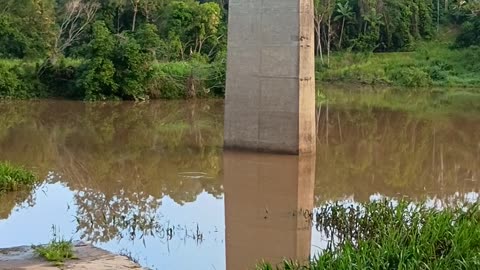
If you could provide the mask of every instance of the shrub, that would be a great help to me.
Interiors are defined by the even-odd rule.
[[[35,75],[35,68],[30,66],[27,64],[17,64],[15,63],[11,65],[10,64],[0,63],[0,98],[7,98],[24,99],[31,98],[39,96],[43,88],[41,86]]]
[[[389,79],[399,86],[416,87],[424,87],[432,85],[432,79],[427,72],[417,67],[399,67],[389,71],[388,75]]]
[[[150,97],[154,98],[173,99],[178,99],[186,97],[186,85],[187,79],[192,72],[192,67],[190,63],[186,62],[170,62],[168,63],[161,63],[154,65],[153,71],[153,75],[150,80],[147,87],[147,91]]]
[[[412,269],[480,269],[480,206],[476,204],[468,206],[440,210],[428,208],[423,204],[417,205],[403,201],[396,203],[385,201],[378,201],[354,206],[345,206],[337,204],[323,206],[311,215],[317,229],[332,237],[327,249],[310,263],[303,265],[293,262],[285,262],[276,269],[305,269]],[[274,269],[271,265],[266,264],[257,268],[263,270]]]
[[[460,34],[458,36],[456,40],[456,45],[459,47],[467,47],[480,44],[480,16],[472,16],[471,18],[462,25],[462,30]]]
[[[104,22],[97,21],[93,27],[93,39],[89,44],[87,49],[89,58],[80,68],[79,77],[77,85],[85,94],[85,100],[125,99],[136,100],[142,100],[147,98],[145,87],[152,72],[150,68],[153,58],[154,53],[147,48],[143,49],[137,41],[130,35],[115,36],[109,31]]]
[[[76,63],[70,62],[65,59],[62,59],[56,63],[52,63],[48,62],[44,63],[39,69],[38,73],[38,77],[40,81],[44,86],[46,90],[45,92],[48,92],[48,96],[63,97],[65,98],[82,99],[84,98],[84,92],[78,90],[76,86],[75,82],[77,78],[78,66],[80,66]]]

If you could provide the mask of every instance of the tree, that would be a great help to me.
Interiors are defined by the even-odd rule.
[[[86,100],[100,100],[111,99],[118,95],[117,89],[118,91],[119,85],[114,81],[115,69],[112,59],[116,43],[113,36],[108,29],[104,21],[97,21],[93,26],[93,39],[88,45],[86,58],[88,59],[80,68],[80,75],[77,83],[79,88],[83,90]]]
[[[314,18],[316,38],[317,39],[316,44],[316,49],[317,53],[320,57],[322,64],[324,63],[323,53],[322,38],[324,34],[322,30],[324,27],[324,20],[326,19],[328,24],[327,37],[327,50],[328,58],[330,50],[329,48],[331,35],[331,19],[333,12],[334,4],[334,0],[314,0]],[[326,60],[329,62],[329,59]]]
[[[344,2],[343,4],[338,2],[337,6],[337,10],[335,11],[339,14],[335,17],[334,21],[337,21],[342,20],[340,37],[339,40],[338,48],[341,49],[342,47],[342,43],[345,26],[346,20],[350,20],[352,19],[354,14],[353,11],[348,2]]]
[[[74,44],[95,18],[96,13],[100,6],[97,2],[92,1],[72,0],[68,0],[65,4],[62,11],[62,22],[57,33],[52,58],[52,62],[55,62],[56,57],[64,53],[66,49]]]
[[[218,35],[221,25],[221,10],[217,3],[212,2],[201,4],[192,0],[184,1],[172,1],[167,7],[165,11],[166,16],[161,27],[161,31],[163,35],[168,37],[168,48],[170,43],[176,48],[180,50],[179,56],[183,59],[183,55],[187,54],[191,56],[195,54],[201,54],[204,50],[206,43],[214,43],[218,41]]]
[[[0,0],[0,14],[3,18],[4,26],[10,25],[9,36],[10,40],[14,35],[17,42],[22,44],[23,48],[16,51],[21,51],[21,55],[11,55],[17,57],[24,57],[35,58],[47,56],[52,47],[55,34],[55,17],[54,0]],[[17,39],[21,37],[21,40]]]
[[[130,0],[133,8],[133,13],[132,32],[134,32],[136,27],[136,23],[137,17],[138,9],[140,2],[140,0]]]

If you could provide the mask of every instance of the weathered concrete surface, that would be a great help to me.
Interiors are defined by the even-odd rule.
[[[258,151],[275,152],[292,154],[311,153],[315,151],[315,96],[313,0],[229,0],[229,22],[225,120],[225,147]]]
[[[284,258],[301,261],[308,260],[310,254],[312,225],[311,219],[304,214],[314,208],[315,155],[302,155],[298,156],[245,153],[247,152],[238,153],[227,151],[224,154],[225,221],[226,227],[226,262],[227,270],[238,270],[255,269],[255,265],[262,260],[275,264],[281,262]]]
[[[31,247],[27,247],[29,246],[4,249],[0,249],[0,270],[56,270],[60,269],[83,270],[91,269],[93,270],[114,269],[118,270],[129,269],[142,269],[140,266],[132,262],[126,257],[112,254],[106,251],[84,244],[76,244],[74,250],[78,259],[68,261],[62,266],[58,267],[35,255]]]

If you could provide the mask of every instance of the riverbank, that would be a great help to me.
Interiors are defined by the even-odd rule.
[[[354,205],[342,205],[337,203],[321,207],[311,215],[316,229],[332,237],[326,249],[321,254],[317,254],[311,262],[305,264],[287,261],[275,267],[267,263],[257,269],[265,270],[335,269],[360,269],[478,269],[480,265],[479,257],[480,251],[480,209],[478,204],[463,204],[459,202],[452,202],[451,208],[438,209],[431,205],[414,203],[405,201],[392,201],[383,200]]]
[[[90,60],[65,58],[54,64],[45,64],[40,61],[27,61],[16,59],[0,59],[0,99],[23,99],[56,98],[79,100],[113,100],[130,99],[135,100],[158,99],[183,99],[195,97],[216,97],[224,95],[225,70],[225,63],[222,59],[209,63],[202,61],[182,61],[164,62],[154,61],[148,64],[148,69],[144,79],[140,82],[133,77],[130,81],[132,88],[138,89],[135,95],[130,95],[101,84],[95,86],[85,82],[85,68]],[[122,84],[122,78],[115,75],[110,83],[117,85]],[[89,88],[96,87],[103,94],[91,95]],[[128,75],[119,67],[116,72]],[[103,77],[95,80],[108,80],[111,78]]]
[[[223,97],[225,92],[225,75],[226,63],[225,56],[221,56],[212,62],[196,60],[165,62],[154,61],[147,64],[147,73],[142,80],[131,79],[136,94],[131,95],[127,92],[115,88],[123,83],[123,78],[114,75],[109,82],[106,78],[92,79],[84,74],[90,60],[64,58],[54,64],[45,65],[40,61],[29,61],[6,59],[0,60],[0,99],[20,99],[57,98],[83,100],[131,99],[135,100],[158,99],[186,99],[194,97]],[[420,43],[414,52],[371,53],[369,54],[361,53],[341,52],[333,54],[328,67],[317,60],[316,70],[317,82],[321,92],[325,88],[334,88],[339,85],[353,89],[382,88],[394,88],[401,92],[423,93],[432,97],[432,101],[435,105],[452,103],[478,107],[480,96],[480,47],[473,47],[462,49],[454,49],[452,37],[433,41]],[[122,74],[130,71],[117,67],[115,73]],[[90,82],[98,82],[104,80],[102,85],[90,85]],[[108,89],[107,83],[111,83],[115,89]],[[98,93],[91,93],[92,89],[98,89]]]
[[[28,246],[11,248],[4,249],[0,249],[0,269],[50,270],[59,269],[70,269],[74,270],[87,269],[116,269],[120,270],[125,269],[142,269],[139,265],[131,261],[126,257],[119,255],[112,254],[106,251],[82,243],[78,243],[74,247],[76,258],[66,262],[62,266],[57,267],[35,255],[34,249]]]
[[[367,85],[401,86],[415,89],[426,90],[430,87],[460,87],[465,88],[480,87],[480,47],[476,46],[460,49],[453,48],[453,42],[451,38],[419,43],[413,52],[363,53],[341,52],[333,54],[328,67],[317,60],[316,71],[317,80],[323,83],[343,83]]]

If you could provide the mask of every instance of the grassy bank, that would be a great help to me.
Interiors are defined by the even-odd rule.
[[[384,201],[380,201],[354,206],[332,205],[324,206],[314,213],[312,217],[317,229],[323,231],[337,241],[329,243],[329,248],[315,258],[311,263],[304,265],[292,262],[286,262],[277,266],[266,264],[259,266],[258,270],[281,269],[450,269],[478,269],[480,265],[480,209],[478,204],[469,206],[438,210],[406,202],[395,203]]]
[[[320,86],[335,84],[348,84],[350,88],[360,88],[360,86],[395,87],[402,92],[426,93],[431,96],[433,105],[453,105],[458,104],[476,107],[480,106],[480,47],[472,47],[464,49],[456,49],[452,48],[454,37],[446,37],[437,41],[424,42],[417,44],[415,52],[376,53],[372,54],[344,52],[333,54],[328,67],[317,61],[316,70]],[[102,81],[103,77],[86,81],[85,71],[87,59],[63,59],[52,65],[42,66],[40,61],[0,60],[0,98],[9,99],[49,98],[54,97],[70,99],[175,99],[189,98],[194,96],[199,97],[223,96],[225,83],[225,56],[220,56],[211,63],[196,60],[186,61],[162,62],[154,61],[148,65],[148,75],[142,80],[132,80],[132,89],[137,89],[134,96],[114,90],[94,84]],[[118,86],[127,85],[117,76],[111,81],[103,81]],[[98,95],[90,95],[91,89],[102,89]],[[129,71],[116,71],[119,75]]]
[[[86,60],[82,59],[63,59],[52,65],[42,65],[40,61],[26,61],[11,59],[0,59],[0,99],[24,99],[47,98],[86,99],[88,94],[80,81],[83,65]],[[168,62],[153,62],[149,64],[148,79],[138,86],[141,90],[140,96],[150,99],[181,99],[193,97],[223,96],[224,92],[225,71],[224,60],[210,63],[192,61]],[[122,97],[112,93],[111,97],[106,95],[105,99],[117,99]]]
[[[333,54],[328,67],[322,65],[317,59],[317,79],[323,82],[350,83],[357,84],[420,87],[440,86],[445,87],[480,87],[480,47],[476,46],[463,49],[452,48],[453,42],[448,38],[418,44],[414,52],[370,53],[356,53],[342,52]]]
[[[36,178],[33,173],[21,167],[15,166],[4,162],[0,162],[0,195],[6,192],[15,191],[26,188],[32,187],[36,183]]]

